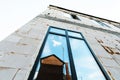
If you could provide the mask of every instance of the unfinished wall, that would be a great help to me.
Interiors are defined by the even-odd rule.
[[[42,43],[43,39],[44,38],[48,27],[46,23],[41,22],[42,20],[42,18],[40,22],[35,20],[37,20],[36,18],[34,19],[28,23],[23,26],[23,27],[19,29],[9,36],[4,40],[0,42],[0,79],[3,80],[27,80],[28,77],[31,69],[33,65],[39,50]]]
[[[69,18],[64,18],[66,17],[62,18],[61,16],[62,19],[67,20],[65,22],[60,20],[56,19],[59,18],[59,17],[57,17],[57,14],[62,14],[60,13],[56,11],[55,11],[56,13],[55,15],[55,13],[50,16],[55,17],[57,18],[55,19],[50,20],[49,16],[48,18],[47,16],[46,19],[50,26],[54,26],[57,27],[71,30],[75,31],[82,32],[82,33],[85,37],[90,46],[96,55],[103,66],[108,74],[109,74],[112,80],[119,80],[120,78],[118,74],[120,73],[120,36],[119,38],[120,33],[118,32],[119,33],[114,33],[114,30],[108,31],[110,29],[103,30],[99,28],[100,29],[95,29],[91,27],[100,27],[94,23],[91,22],[91,23],[87,21],[85,21],[86,23],[80,21],[79,22],[80,23],[85,24],[90,26],[86,27],[81,25],[82,24],[77,24],[78,22],[78,21],[74,20]],[[68,22],[66,22],[68,20],[68,21],[72,21],[73,20],[74,23]],[[103,29],[105,29],[104,27]]]
[[[119,74],[120,72],[120,39],[119,34],[118,32],[114,32],[108,31],[98,28],[96,30],[95,26],[97,27],[99,27],[90,22],[87,24],[87,20],[85,24],[88,26],[83,25],[77,23],[82,23],[82,22],[68,18],[64,17],[61,17],[63,21],[62,21],[56,16],[60,16],[60,13],[56,11],[52,10],[53,11],[49,11],[55,14],[49,14],[45,12],[41,15],[38,16],[29,22],[9,36],[4,40],[0,42],[0,79],[5,80],[27,80],[30,72],[37,56],[41,45],[43,41],[49,26],[52,26],[66,29],[76,31],[81,32],[86,39],[88,43],[103,66],[108,73],[111,77],[111,79],[116,80],[120,80]],[[87,25],[92,24],[93,24],[93,26],[89,26]],[[51,17],[46,16],[46,15],[50,15]],[[54,16],[56,18],[51,18]]]

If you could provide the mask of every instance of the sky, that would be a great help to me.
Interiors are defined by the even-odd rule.
[[[120,22],[120,15],[119,17],[120,11],[120,0],[0,0],[0,41],[1,41],[16,30],[23,26],[24,25],[35,17],[41,13],[45,10],[47,9],[48,5],[52,4],[53,5],[59,6],[65,8],[80,12],[104,18],[119,22]]]

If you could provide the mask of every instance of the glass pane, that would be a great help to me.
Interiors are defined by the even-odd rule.
[[[75,39],[73,38],[69,38],[72,52],[73,56],[73,58],[74,62],[77,75],[78,79],[79,80],[97,80],[95,79],[100,80],[105,80],[105,78],[97,64],[88,48],[86,45],[86,43],[82,40]]]
[[[58,33],[61,34],[65,34],[65,31],[60,29],[52,28],[50,28],[50,32]]]
[[[70,66],[68,54],[67,45],[66,41],[66,37],[61,36],[57,35],[49,34],[47,40],[45,44],[45,46],[42,53],[41,58],[48,56],[52,54],[54,54],[58,57],[63,61],[66,63],[68,63],[69,76],[70,74],[71,76]],[[66,74],[66,65],[64,65],[64,70],[63,68],[64,77]]]
[[[111,25],[107,23],[103,22],[105,26],[109,27],[110,29],[112,25]]]
[[[102,22],[96,20],[94,20],[102,26],[105,27],[109,27],[109,28],[111,27],[106,24]]]
[[[76,33],[74,32],[68,31],[68,35],[71,36],[75,37],[82,38],[82,37],[80,33]]]
[[[37,66],[36,73],[35,71],[34,79],[32,80],[36,80],[40,67],[40,61]]]

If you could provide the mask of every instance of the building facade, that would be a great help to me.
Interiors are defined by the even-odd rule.
[[[41,59],[42,59],[47,56],[54,55],[59,59],[64,62],[64,64],[60,71],[64,72],[63,73],[63,80],[120,80],[120,27],[120,23],[86,14],[74,11],[56,6],[50,5],[46,11],[45,11],[41,14],[37,16],[32,20],[16,31],[2,41],[0,43],[0,79],[3,80],[38,80],[39,71],[41,71]],[[50,58],[47,64],[56,62],[56,59]],[[54,69],[53,72],[55,72]],[[59,73],[58,70],[57,73]],[[51,75],[51,73],[48,74]],[[43,66],[42,69],[44,68]],[[51,72],[53,71],[48,71]]]

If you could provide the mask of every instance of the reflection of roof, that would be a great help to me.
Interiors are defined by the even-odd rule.
[[[55,55],[53,54],[54,55],[50,55],[43,58],[41,58],[41,63],[44,64],[55,65],[62,66],[64,63],[62,60]]]

